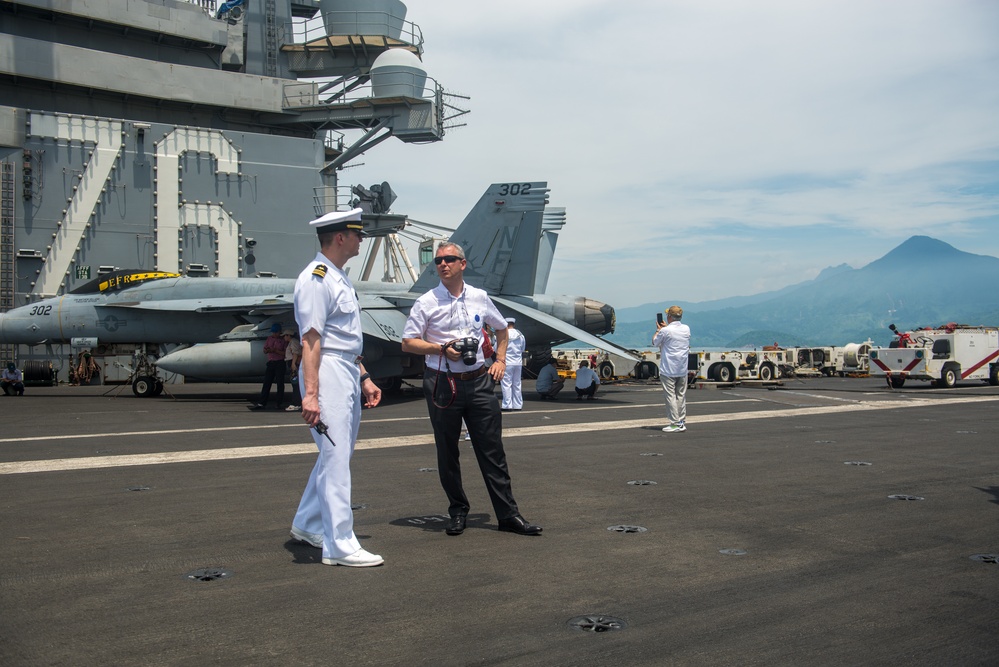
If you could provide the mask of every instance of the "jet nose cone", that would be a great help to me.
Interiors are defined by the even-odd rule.
[[[39,326],[32,320],[21,307],[11,310],[6,313],[0,313],[0,344],[27,344],[32,345],[42,342],[45,337],[39,333]]]

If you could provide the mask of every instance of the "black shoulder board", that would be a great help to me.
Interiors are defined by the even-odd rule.
[[[324,279],[326,274],[328,270],[327,266],[323,264],[319,264],[313,269],[312,275],[317,276],[321,279]]]

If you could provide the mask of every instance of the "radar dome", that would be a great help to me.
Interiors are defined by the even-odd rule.
[[[408,50],[400,48],[387,50],[376,58],[371,67],[370,72],[373,97],[377,98],[392,97],[406,97],[421,98],[426,84],[427,73],[422,63],[417,56]]]

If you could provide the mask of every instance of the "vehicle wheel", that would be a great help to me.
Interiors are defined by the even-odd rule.
[[[155,382],[155,385],[152,396],[155,397],[161,395],[164,389],[164,384],[161,379],[157,378]]]
[[[957,372],[952,368],[947,368],[942,371],[941,378],[941,385],[946,388],[953,388],[957,382]]]
[[[376,379],[375,383],[384,393],[397,394],[401,392],[402,385],[403,381],[401,376],[391,376],[389,377]]]
[[[604,361],[599,364],[598,369],[598,373],[601,380],[608,380],[614,377],[614,368],[613,364],[609,361]]]
[[[898,389],[903,387],[905,383],[905,378],[900,376],[892,376],[890,382],[892,388]]]
[[[658,366],[650,361],[639,361],[635,366],[635,377],[641,380],[654,380],[659,377],[659,366]]]
[[[988,383],[992,386],[999,386],[999,367],[992,367],[990,370]]]
[[[760,367],[759,372],[759,379],[764,381],[768,381],[773,380],[774,374],[774,367],[768,364],[765,364]]]
[[[139,397],[150,397],[154,395],[157,379],[149,376],[140,376],[134,381],[132,386],[134,394]]]
[[[715,379],[720,382],[732,382],[734,373],[732,367],[727,364],[721,364],[715,368]]]

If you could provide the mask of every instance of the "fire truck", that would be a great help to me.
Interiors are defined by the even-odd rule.
[[[991,385],[999,385],[999,329],[991,327],[970,326],[951,323],[939,328],[930,328],[901,332],[892,324],[889,328],[897,335],[888,348],[872,348],[869,353],[869,371],[872,376],[883,375],[892,388],[901,388],[908,379],[932,381],[938,386],[952,388],[958,381],[967,380],[987,381]]]

